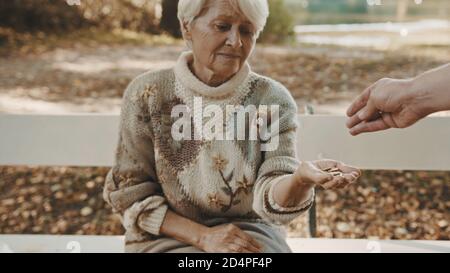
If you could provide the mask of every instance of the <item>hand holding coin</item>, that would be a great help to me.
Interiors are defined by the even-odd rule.
[[[314,186],[318,186],[325,189],[330,189],[343,188],[355,182],[361,176],[361,171],[356,168],[334,160],[325,159],[323,160],[301,162],[300,167],[296,170],[295,175],[300,183],[313,185]]]

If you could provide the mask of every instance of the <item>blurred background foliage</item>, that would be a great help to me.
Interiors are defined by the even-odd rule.
[[[8,45],[10,49],[22,45],[33,38],[39,40],[45,35],[66,35],[75,32],[85,33],[88,31],[97,36],[99,32],[115,34],[124,30],[142,34],[157,35],[165,33],[172,37],[180,38],[180,32],[176,14],[178,0],[12,0],[8,1],[4,0],[0,2],[0,46]],[[306,0],[269,0],[270,8],[270,15],[265,29],[259,40],[268,43],[279,43],[293,40],[295,36],[294,25],[316,24],[364,23],[395,20],[400,21],[415,20],[430,16],[435,19],[447,19],[450,15],[450,6],[447,0],[382,0]]]
[[[0,34],[0,42],[4,43],[11,39],[14,32],[23,33],[63,33],[92,27],[104,30],[122,29],[153,34],[159,34],[165,32],[179,39],[180,35],[177,17],[177,6],[178,0],[80,0],[81,5],[69,4],[77,2],[73,0],[12,0],[0,2],[0,26],[2,30]],[[265,31],[261,38],[274,42],[293,35],[293,17],[289,15],[283,0],[270,0],[270,10],[271,14]]]
[[[181,38],[178,20],[176,15],[178,0],[80,0],[80,5],[69,5],[77,0],[12,0],[0,2],[0,46],[7,46],[9,50],[20,47],[32,40],[38,41],[53,35],[64,36],[73,33],[84,35],[88,34],[105,36],[105,32],[113,35],[124,31],[130,31],[142,34],[158,35],[164,33],[175,38]],[[270,16],[264,32],[260,37],[260,41],[275,43],[286,41],[294,37],[294,20],[287,9],[283,0],[269,0],[270,6]]]
[[[418,20],[426,18],[443,19],[448,19],[450,16],[450,6],[448,0],[331,0],[284,0],[285,4],[288,8],[295,19],[295,24],[328,24],[351,23],[364,23],[390,21],[405,21]]]
[[[80,0],[80,5],[70,4],[75,2],[60,0],[11,0],[11,1],[0,1],[0,25],[13,28],[18,31],[24,31],[63,32],[93,26],[109,30],[116,28],[121,28],[152,33],[157,33],[159,30],[158,24],[159,24],[161,7],[158,0]]]

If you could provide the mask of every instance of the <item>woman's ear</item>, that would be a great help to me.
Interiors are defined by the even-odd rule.
[[[189,47],[192,43],[191,25],[192,24],[190,24],[186,22],[182,22],[184,23],[180,23],[181,30],[183,38]]]

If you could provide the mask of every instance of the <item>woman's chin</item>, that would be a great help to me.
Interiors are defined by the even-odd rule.
[[[214,69],[217,75],[221,75],[225,78],[230,78],[239,71],[240,66],[238,64],[234,64],[232,63],[228,64],[224,63],[226,64],[221,64],[215,67],[215,69]]]

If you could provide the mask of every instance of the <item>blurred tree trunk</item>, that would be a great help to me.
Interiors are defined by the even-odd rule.
[[[181,37],[181,35],[179,23],[177,16],[177,10],[178,0],[163,0],[162,3],[162,15],[160,25],[161,29],[165,30],[173,36],[179,38]]]
[[[400,21],[404,21],[404,19],[407,13],[408,8],[409,0],[398,0],[397,3],[397,21],[402,22]]]

